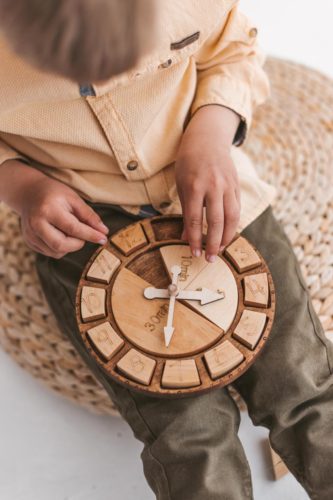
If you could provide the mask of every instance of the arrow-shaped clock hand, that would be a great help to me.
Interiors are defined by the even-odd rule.
[[[223,299],[224,297],[224,292],[215,292],[204,287],[200,290],[179,290],[179,291],[176,297],[177,299],[190,300],[196,300],[200,301],[201,305],[204,305],[211,302]],[[169,298],[169,293],[168,289],[161,289],[152,287],[148,287],[144,289],[144,296],[149,299],[160,298]]]
[[[170,298],[168,311],[167,324],[164,328],[164,332],[165,344],[167,348],[172,337],[174,331],[174,327],[172,326],[176,296],[178,291],[177,285],[178,277],[181,272],[181,267],[176,265],[171,268],[172,277],[172,281],[167,290]]]

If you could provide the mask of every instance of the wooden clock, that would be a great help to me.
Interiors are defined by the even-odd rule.
[[[233,240],[218,256],[214,263],[206,262],[204,254],[205,234],[202,257],[193,257],[188,244],[181,239],[183,220],[181,215],[161,215],[140,220],[112,234],[105,245],[97,249],[86,264],[77,288],[76,301],[76,317],[83,341],[90,354],[109,376],[129,388],[159,396],[178,397],[199,393],[229,384],[246,371],[260,353],[271,331],[275,309],[275,293],[272,277],[262,256],[243,236],[236,234]]]

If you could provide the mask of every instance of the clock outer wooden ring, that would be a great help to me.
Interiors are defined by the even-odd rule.
[[[229,340],[244,354],[244,360],[237,366],[229,372],[214,379],[211,379],[203,351],[181,359],[195,359],[200,381],[200,385],[189,387],[173,388],[161,387],[161,381],[166,357],[144,353],[156,362],[156,364],[152,377],[147,385],[134,380],[117,368],[117,364],[132,348],[140,350],[126,338],[118,328],[111,308],[107,307],[111,302],[112,287],[118,273],[140,255],[163,243],[185,243],[180,238],[183,225],[183,219],[181,215],[173,214],[152,217],[139,220],[112,234],[105,245],[98,248],[91,256],[84,268],[77,288],[75,305],[78,328],[87,351],[102,369],[107,376],[128,388],[154,396],[171,398],[184,397],[202,393],[230,384],[245,372],[254,362],[262,350],[267,341],[273,325],[276,303],[275,289],[272,276],[266,263],[258,250],[247,240],[250,245],[260,257],[261,264],[253,269],[235,274],[239,297],[239,305],[232,325],[224,335],[217,341],[216,346],[225,340]],[[250,349],[243,345],[231,336],[240,319],[244,309],[263,312],[266,314],[267,318],[264,330],[254,349]],[[87,334],[87,330],[104,322],[108,321],[125,343],[108,361],[102,356]],[[242,281],[245,276],[262,272],[267,274],[270,300],[267,307],[244,306],[244,293]],[[83,286],[91,286],[104,289],[106,293],[106,316],[95,319],[87,322],[83,321],[81,314],[81,295]],[[86,274],[97,256],[105,248],[122,261],[107,285],[95,280],[87,279]],[[114,237],[123,231],[135,228],[138,224],[143,229],[147,242],[125,255],[112,241]],[[224,257],[227,248],[241,235],[237,233],[223,252]],[[234,266],[231,258],[226,259]],[[203,240],[203,247],[205,247],[205,234]]]

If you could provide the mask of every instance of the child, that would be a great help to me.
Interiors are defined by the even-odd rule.
[[[237,229],[259,249],[271,271],[276,289],[277,307],[274,325],[265,349],[256,362],[233,384],[245,400],[253,423],[269,428],[271,444],[312,499],[333,499],[333,450],[329,437],[333,430],[333,351],[316,316],[292,246],[272,210],[275,189],[260,179],[250,161],[240,149],[251,123],[253,110],[269,96],[269,84],[263,68],[264,57],[257,44],[257,29],[238,9],[238,0],[172,0],[158,3],[151,0],[29,0],[0,0],[0,87],[0,198],[19,214],[25,242],[36,252],[36,266],[46,297],[61,328],[101,382],[138,439],[144,443],[142,457],[145,477],[158,499],[204,500],[253,498],[249,466],[237,434],[240,420],[239,410],[225,387],[197,396],[172,400],[151,397],[125,388],[105,375],[86,351],[77,328],[74,309],[75,291],[85,263],[106,237],[135,220],[158,213],[184,213],[183,238],[188,241],[194,256],[201,253],[204,209],[207,221],[206,258],[212,263],[220,249],[230,242]]]

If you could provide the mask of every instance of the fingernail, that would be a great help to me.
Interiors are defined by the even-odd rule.
[[[100,239],[98,243],[102,245],[105,245],[103,244],[107,243],[107,238],[104,238]]]
[[[207,255],[206,257],[209,262],[213,263],[216,259],[216,255]]]
[[[194,249],[193,252],[193,256],[198,257],[202,256],[201,255],[201,250],[199,249]]]
[[[108,231],[109,231],[109,229],[103,222],[99,222],[98,225],[101,229]]]

